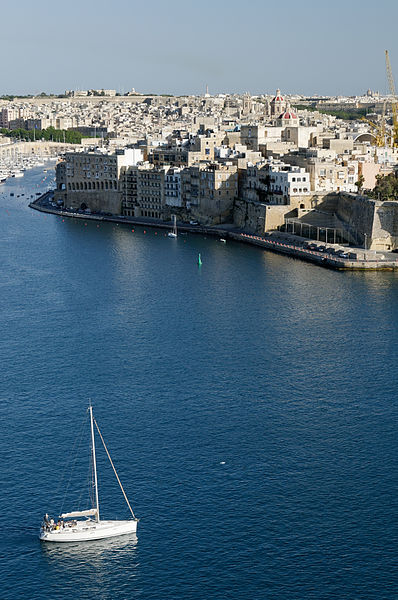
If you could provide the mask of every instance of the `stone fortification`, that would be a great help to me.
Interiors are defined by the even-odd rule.
[[[318,202],[318,198],[311,195],[299,196],[290,199],[290,204],[272,204],[251,200],[244,200],[240,199],[236,200],[234,205],[233,220],[235,226],[249,233],[261,234],[265,232],[276,230],[284,224],[286,218],[291,218],[299,216],[302,212],[306,212],[309,208]]]
[[[369,198],[353,194],[345,193],[334,195],[336,209],[335,214],[337,222],[336,227],[340,225],[351,235],[352,242],[358,245],[366,245],[371,248],[373,236],[373,226],[375,211],[375,202]]]
[[[316,211],[319,219],[323,219],[321,214],[325,214],[325,225],[330,226],[326,222],[328,216],[333,215],[335,220],[334,227],[344,230],[350,242],[357,246],[365,246],[370,250],[389,251],[398,249],[398,203],[393,201],[377,201],[368,197],[344,192],[327,194],[316,206]],[[322,226],[321,220],[318,225]]]
[[[377,250],[394,250],[398,249],[398,203],[393,201],[389,202],[385,202],[373,201],[375,208],[372,231],[372,241],[371,248]]]

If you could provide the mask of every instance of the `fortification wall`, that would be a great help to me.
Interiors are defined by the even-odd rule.
[[[118,215],[122,213],[121,202],[121,193],[118,191],[107,191],[100,190],[96,191],[68,191],[64,202],[66,208],[80,209],[83,204],[93,212],[111,213],[113,215]]]
[[[373,225],[371,249],[378,250],[394,250],[398,249],[398,203],[392,201],[390,202],[375,202],[375,212]]]
[[[337,200],[335,208],[336,217],[345,225],[355,239],[357,244],[363,245],[367,244],[368,249],[384,251],[388,251],[398,249],[398,203],[392,201],[382,202],[363,196],[346,193],[341,193],[336,196]],[[330,203],[336,201],[330,199]]]

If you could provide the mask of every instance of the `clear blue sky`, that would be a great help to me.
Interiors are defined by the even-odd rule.
[[[17,93],[62,92],[66,89],[106,88],[127,91],[134,87],[137,91],[174,94],[203,93],[207,83],[211,93],[248,91],[254,94],[274,91],[278,87],[287,93],[358,94],[369,88],[387,92],[383,50],[389,50],[394,75],[398,85],[398,0],[311,0],[293,1],[245,0],[68,0],[64,2],[45,0],[20,0],[2,3],[0,38],[0,94]]]

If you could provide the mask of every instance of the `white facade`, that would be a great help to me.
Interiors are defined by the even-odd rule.
[[[304,170],[306,169],[296,166],[288,165],[282,163],[278,164],[271,164],[269,168],[270,184],[270,191],[273,193],[279,194],[290,197],[299,196],[310,194],[310,178],[309,173]]]
[[[180,207],[182,206],[181,187],[181,170],[178,168],[170,168],[165,175],[164,191],[165,199],[165,204],[169,206]]]
[[[136,166],[139,162],[143,162],[144,158],[142,150],[135,148],[126,148],[122,150],[116,150],[118,173],[119,173],[121,167]]]

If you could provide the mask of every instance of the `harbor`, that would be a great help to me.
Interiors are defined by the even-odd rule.
[[[259,247],[263,249],[315,264],[322,267],[340,271],[393,271],[398,270],[398,254],[393,252],[378,252],[346,245],[332,244],[327,244],[279,231],[270,232],[262,236],[250,234],[230,226],[217,227],[178,222],[178,231],[216,237],[223,241],[230,240]],[[54,195],[52,189],[29,203],[30,208],[43,212],[69,218],[109,222],[127,225],[165,229],[172,233],[176,237],[173,223],[157,222],[153,219],[137,218],[128,216],[97,214],[82,210],[78,211],[66,210],[54,202]]]
[[[314,580],[328,582],[331,570],[339,574],[335,596],[356,599],[363,588],[363,570],[347,569],[347,565],[366,565],[370,580],[385,579],[396,589],[397,440],[395,423],[398,417],[392,371],[398,353],[393,341],[398,333],[396,273],[349,272],[341,274],[255,246],[253,239],[244,246],[225,234],[226,244],[207,234],[167,237],[167,230],[76,217],[55,216],[29,208],[25,197],[47,190],[42,167],[27,171],[22,179],[9,179],[0,195],[2,266],[0,313],[4,333],[0,347],[3,377],[2,394],[1,478],[8,493],[0,499],[1,550],[7,575],[1,591],[7,600],[26,596],[27,586],[39,599],[103,596],[120,600],[130,597],[161,598],[189,598],[192,587],[203,590],[203,574],[218,585],[218,598],[239,595],[238,585],[232,589],[229,581],[236,576],[248,583],[244,598],[261,598],[266,585],[271,597],[288,599],[290,594],[280,595],[281,585],[296,585],[293,597],[312,597]],[[55,517],[72,510],[89,508],[85,483],[91,455],[84,424],[88,397],[92,397],[95,413],[127,495],[139,519],[138,535],[77,545],[40,543],[36,536],[43,514]],[[130,516],[106,457],[99,453],[101,518],[123,520]],[[67,499],[59,482],[64,471],[69,480],[68,457],[82,430],[82,443]],[[21,517],[17,530],[9,526],[9,506]],[[244,506],[240,535],[237,539],[237,514]],[[81,505],[70,501],[84,489]],[[248,578],[254,563],[259,572]]]
[[[43,167],[53,168],[56,160],[59,158],[60,154],[70,148],[70,145],[51,142],[30,142],[14,140],[0,144],[0,192],[3,186],[9,179],[23,177],[24,173],[29,170],[38,167]]]

